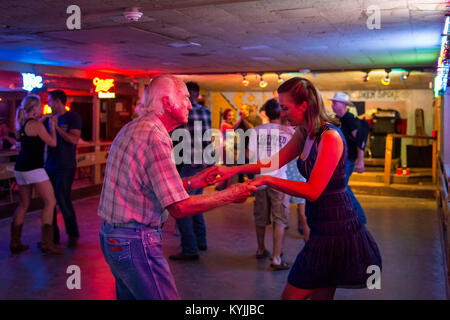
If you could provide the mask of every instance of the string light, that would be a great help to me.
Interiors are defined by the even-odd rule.
[[[280,74],[278,74],[278,84],[280,84],[284,82],[284,80],[282,79]]]
[[[249,85],[249,82],[246,78],[247,73],[246,75],[246,73],[242,73],[243,78],[242,83],[243,86],[246,87]]]
[[[404,81],[409,77],[410,73],[410,71],[407,71],[407,73],[402,75],[401,78],[402,81]]]
[[[370,79],[369,75],[369,71],[366,71],[366,74],[363,78],[363,80],[364,82],[368,82]]]
[[[381,79],[381,83],[386,86],[390,85],[391,79],[390,81],[390,77],[389,75],[392,70],[390,69],[385,69],[386,75],[386,77]]]
[[[267,82],[263,80],[263,75],[261,72],[260,76],[260,80],[259,85],[262,89],[263,88],[267,87],[268,83]]]

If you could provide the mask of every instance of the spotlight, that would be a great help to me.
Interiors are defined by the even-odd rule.
[[[263,80],[263,74],[260,74],[260,80],[259,85],[262,89],[263,88],[267,87],[268,83],[267,82]]]
[[[284,82],[284,80],[282,79],[280,74],[278,74],[278,84],[280,84]]]
[[[408,76],[409,78],[410,72],[411,71],[407,71],[407,73],[402,75],[400,79],[403,81],[407,80]]]
[[[381,79],[381,83],[386,86],[390,85],[390,77],[389,75],[392,70],[390,69],[385,69],[386,75],[386,77]]]
[[[246,87],[249,85],[249,82],[246,78],[247,73],[246,75],[246,73],[242,73],[243,78],[242,83],[243,86]]]
[[[386,77],[381,79],[381,82],[382,84],[387,86],[390,85],[390,79],[388,74]]]

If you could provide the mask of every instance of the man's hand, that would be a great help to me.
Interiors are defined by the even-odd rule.
[[[215,171],[211,171],[206,178],[206,180],[209,184],[213,184],[227,180],[235,174],[239,172],[236,171],[236,167],[218,166],[214,166],[216,167],[212,167],[218,169]]]
[[[355,171],[358,173],[363,173],[365,169],[364,165],[364,161],[362,160],[357,160],[355,164]]]
[[[215,183],[214,179],[217,175],[218,167],[214,166],[204,170],[196,175],[190,178],[191,180],[191,184],[193,189],[200,189],[208,186]]]
[[[231,197],[233,202],[238,203],[244,203],[251,194],[258,189],[254,186],[247,182],[246,182],[238,184],[233,184],[223,192],[229,192],[230,196]]]
[[[358,147],[357,148],[357,158],[355,164],[355,168],[354,170],[358,173],[363,173],[365,168],[364,167],[364,150]]]

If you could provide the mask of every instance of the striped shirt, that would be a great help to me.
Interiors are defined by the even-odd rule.
[[[107,162],[103,187],[99,205],[98,213],[107,223],[121,223],[136,222],[152,226],[159,226],[166,218],[165,208],[172,204],[190,198],[183,186],[182,180],[177,172],[173,156],[171,139],[166,129],[157,116],[147,115],[133,120],[122,128],[112,143]]]

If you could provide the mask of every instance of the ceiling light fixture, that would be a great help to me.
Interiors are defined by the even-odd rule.
[[[139,11],[140,10],[136,7],[131,7],[126,9],[125,10],[124,15],[127,20],[132,21],[137,21],[142,17],[143,13]]]
[[[402,75],[400,79],[404,82],[409,77],[410,73],[410,71],[407,71],[407,73]]]
[[[247,73],[241,73],[243,77],[242,84],[245,88],[246,87],[249,85],[249,82],[246,78]]]
[[[285,81],[281,78],[281,74],[278,74],[278,84],[280,84],[284,82]]]
[[[260,76],[260,80],[259,85],[262,89],[263,88],[267,87],[268,83],[267,82],[263,80],[263,75],[261,72]]]
[[[389,75],[392,70],[390,69],[385,69],[386,75],[386,77],[381,79],[381,83],[386,86],[390,85],[391,79],[390,81],[390,77]]]

